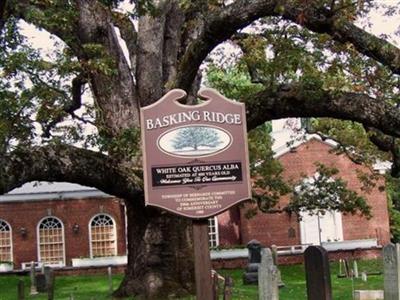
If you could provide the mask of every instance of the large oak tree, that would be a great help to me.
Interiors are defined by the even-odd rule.
[[[188,103],[194,102],[201,78],[201,67],[215,47],[227,41],[240,52],[238,67],[247,74],[250,84],[239,100],[247,104],[248,129],[253,129],[269,120],[286,117],[326,117],[359,122],[373,142],[393,158],[393,174],[399,173],[400,157],[397,139],[400,135],[399,95],[397,85],[400,72],[400,49],[382,38],[373,35],[353,23],[357,18],[365,16],[374,5],[371,1],[331,0],[208,0],[134,1],[131,11],[119,10],[120,0],[2,0],[0,4],[1,53],[0,110],[0,192],[4,193],[27,182],[36,180],[73,182],[93,187],[126,200],[128,219],[128,266],[125,278],[118,291],[117,295],[138,294],[150,298],[182,294],[192,290],[193,276],[192,248],[189,221],[144,206],[139,134],[139,107],[151,104],[172,88],[183,88],[188,94]],[[54,35],[58,44],[50,60],[31,48],[20,34],[22,20]],[[93,104],[82,96],[88,88],[92,96]],[[97,130],[92,134],[85,134],[85,125]],[[215,64],[221,69],[227,66]]]

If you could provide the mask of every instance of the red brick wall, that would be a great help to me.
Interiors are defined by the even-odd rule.
[[[352,162],[349,158],[344,155],[338,155],[331,153],[332,147],[318,140],[314,139],[301,145],[294,150],[283,155],[279,159],[285,169],[283,175],[286,180],[297,181],[304,175],[309,176],[315,175],[316,167],[315,163],[319,162],[330,167],[336,167],[339,171],[339,176],[347,182],[349,188],[356,191],[365,197],[372,208],[373,217],[369,220],[364,217],[356,215],[342,215],[343,235],[344,240],[377,238],[380,245],[388,243],[390,239],[386,193],[378,188],[384,186],[384,179],[380,179],[376,187],[371,191],[366,193],[361,190],[361,184],[357,176],[357,170],[367,173],[371,171],[364,166],[358,165]],[[285,213],[279,214],[264,214],[260,212],[254,217],[250,219],[245,218],[245,213],[251,204],[246,204],[241,210],[240,223],[241,221],[241,233],[242,243],[246,244],[250,239],[256,239],[266,246],[274,244],[279,246],[300,244],[300,231],[299,224],[295,215],[290,216]],[[282,207],[287,203],[289,197],[283,197],[278,205]],[[294,229],[295,236],[290,238],[288,232],[289,228]]]
[[[125,232],[125,220],[124,207],[121,200],[114,198],[103,198],[93,199],[87,198],[85,199],[45,200],[41,201],[28,201],[0,203],[0,218],[9,223],[12,228],[13,248],[13,256],[15,268],[20,268],[22,262],[38,261],[37,240],[37,226],[41,219],[48,216],[53,216],[59,218],[63,223],[64,227],[65,247],[66,265],[71,265],[71,258],[90,257],[89,238],[89,223],[92,217],[97,214],[102,213],[108,214],[113,217],[117,225],[117,249],[118,255],[123,255],[126,253]],[[79,233],[74,233],[72,229],[74,224],[79,224]],[[24,238],[20,233],[20,228],[27,228],[27,234]]]
[[[288,245],[295,245],[300,244],[300,236],[297,218],[295,215],[289,215],[285,213],[266,214],[259,211],[256,215],[250,218],[246,217],[246,212],[255,207],[250,203],[246,203],[241,210],[241,222],[242,226],[241,229],[242,243],[247,244],[250,240],[255,239],[259,241],[262,245],[267,246],[275,245],[279,246]],[[289,236],[289,229],[294,230],[294,236],[293,234]]]
[[[241,244],[240,231],[240,212],[238,207],[234,207],[224,212],[218,216],[218,224],[219,240],[220,246],[228,246],[237,245]]]

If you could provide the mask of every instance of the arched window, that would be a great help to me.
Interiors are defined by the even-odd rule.
[[[117,255],[116,230],[115,223],[111,216],[104,214],[101,214],[94,216],[90,222],[90,243],[91,257],[98,257],[113,256]]]
[[[39,261],[51,265],[64,265],[65,260],[64,245],[64,234],[63,225],[61,221],[57,218],[53,217],[46,217],[40,222],[38,226],[39,252]]]
[[[11,228],[9,224],[3,220],[0,219],[0,261],[11,261],[13,260],[12,255],[12,241]]]

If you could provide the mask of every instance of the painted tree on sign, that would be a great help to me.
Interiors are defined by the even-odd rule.
[[[173,146],[175,149],[192,148],[193,150],[197,150],[201,147],[205,147],[214,148],[222,143],[219,137],[217,132],[211,128],[197,126],[195,127],[186,127],[179,130],[176,137],[173,141]]]

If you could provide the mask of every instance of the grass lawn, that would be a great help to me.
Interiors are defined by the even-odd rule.
[[[70,300],[70,296],[73,295],[75,300],[108,300],[110,299],[108,291],[108,279],[107,275],[98,275],[94,276],[56,276],[55,285],[55,291],[54,300]],[[0,300],[17,300],[17,286],[19,279],[24,279],[25,285],[25,291],[26,299],[47,300],[47,294],[39,294],[35,296],[28,296],[30,291],[30,281],[29,276],[0,276]],[[117,275],[113,275],[113,287],[117,288],[122,279],[123,275],[119,274]]]
[[[99,276],[57,276],[55,286],[56,287],[55,296],[55,300],[69,300],[72,294],[75,300],[101,300],[110,299],[108,292],[108,280],[106,275]],[[367,282],[363,282],[359,279],[352,280],[347,278],[336,278],[339,271],[338,263],[331,263],[331,275],[333,294],[333,298],[339,300],[345,300],[352,299],[352,286],[355,289],[383,289],[383,276],[379,275],[369,276]],[[282,279],[285,284],[284,288],[280,289],[280,300],[306,300],[306,289],[304,269],[304,265],[295,265],[293,266],[280,266]],[[25,283],[26,299],[47,300],[47,296],[43,294],[35,296],[29,296],[30,282],[28,276],[0,276],[0,300],[15,300],[17,296],[17,285],[19,279],[24,279]],[[258,299],[257,285],[242,285],[242,278],[243,270],[235,269],[237,270],[220,270],[219,274],[231,276],[234,280],[233,299]],[[367,261],[358,261],[359,274],[363,271],[371,272],[382,271],[383,269],[381,260],[371,260]],[[113,284],[114,288],[118,287],[123,275],[113,275]],[[195,299],[193,297],[185,299]]]
[[[367,282],[364,282],[360,279],[354,279],[354,283],[350,278],[338,278],[337,275],[339,272],[339,263],[330,263],[333,300],[334,299],[341,300],[348,300],[352,299],[352,286],[356,289],[383,289],[383,276],[379,275],[369,276]],[[303,265],[294,265],[292,266],[280,266],[282,280],[285,284],[285,287],[280,289],[280,300],[307,300],[306,291],[306,285]],[[233,299],[258,299],[258,295],[257,286],[247,285],[242,285],[242,270],[235,270],[231,271],[225,270],[220,272],[221,274],[228,275],[233,277],[235,286],[234,285]],[[360,275],[362,271],[371,272],[383,271],[382,260],[365,260],[363,261],[358,261],[358,266]]]

